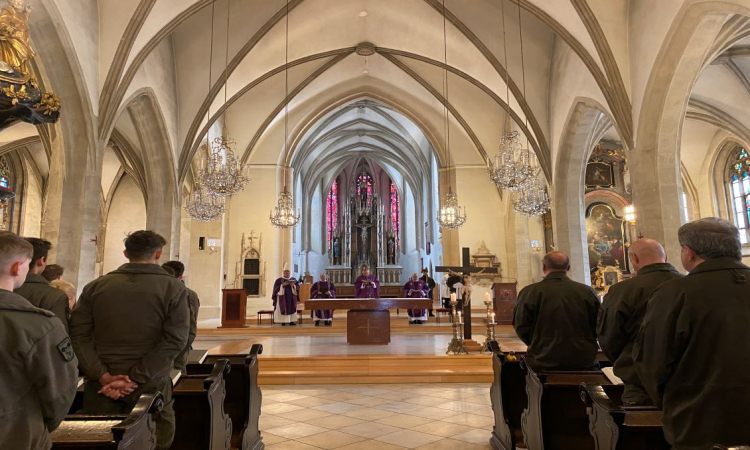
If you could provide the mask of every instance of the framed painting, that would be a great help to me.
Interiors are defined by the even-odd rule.
[[[614,167],[612,163],[608,162],[589,162],[586,167],[585,178],[585,186],[587,189],[602,188],[611,188],[615,187]]]
[[[598,266],[615,266],[626,272],[629,270],[629,263],[626,249],[624,244],[625,240],[625,221],[616,215],[612,207],[603,203],[594,203],[588,207],[586,215],[586,225],[589,260],[589,268],[592,272],[596,270]]]

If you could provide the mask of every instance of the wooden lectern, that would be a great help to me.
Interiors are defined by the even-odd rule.
[[[242,328],[247,327],[246,322],[246,312],[247,294],[244,289],[222,289],[222,315],[221,328]]]
[[[513,318],[513,312],[517,299],[517,282],[506,283],[494,283],[492,286],[494,301],[494,311],[496,315],[496,324],[507,325],[512,324]]]

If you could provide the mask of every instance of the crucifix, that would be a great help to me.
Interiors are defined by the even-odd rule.
[[[476,267],[471,265],[470,260],[470,248],[464,247],[462,250],[462,266],[439,266],[435,268],[435,272],[446,272],[451,271],[459,273],[466,273],[470,274],[477,273],[488,273],[497,274],[497,268],[493,267]],[[472,336],[471,319],[471,306],[468,302],[464,302],[463,309],[463,313],[465,322],[464,329],[464,340],[471,340]]]

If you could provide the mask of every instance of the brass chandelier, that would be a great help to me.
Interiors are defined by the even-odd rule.
[[[438,212],[437,220],[441,228],[446,229],[456,229],[465,224],[467,218],[464,207],[459,206],[457,194],[453,192],[450,173],[446,173],[448,180],[448,189]],[[445,96],[444,100],[445,126],[445,135],[446,163],[450,162],[450,126],[447,106],[449,97],[448,88],[447,42],[445,1],[443,0],[443,13],[444,53],[444,88]]]
[[[295,209],[293,198],[292,194],[288,191],[286,182],[287,178],[287,173],[285,169],[283,173],[284,181],[284,186],[283,190],[279,195],[277,205],[269,216],[271,223],[278,228],[292,228],[299,222],[300,218],[299,211]],[[287,0],[286,5],[286,30],[285,53],[285,98],[284,129],[284,153],[286,156],[288,149],[288,105],[289,101],[288,96],[288,52],[289,30],[289,2]]]

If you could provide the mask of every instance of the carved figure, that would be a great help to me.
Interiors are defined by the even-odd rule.
[[[10,0],[0,11],[0,71],[11,74],[19,72],[26,77],[31,73],[27,62],[36,55],[29,45],[29,34],[28,19],[32,9],[30,5],[25,5],[24,0]]]

